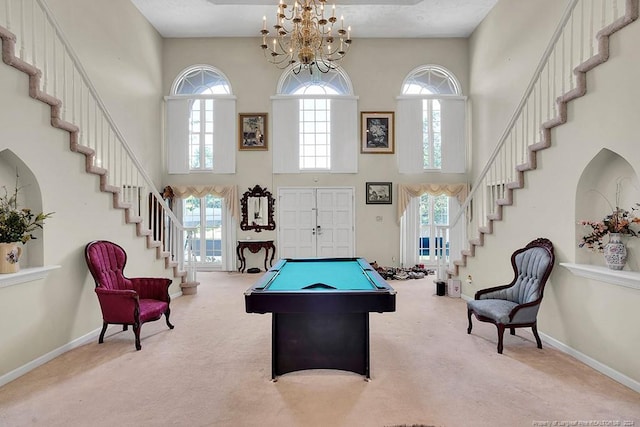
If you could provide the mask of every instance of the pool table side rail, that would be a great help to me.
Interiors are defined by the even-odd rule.
[[[245,305],[247,313],[319,313],[394,312],[396,308],[396,292],[354,292],[342,291],[344,292],[300,293],[251,293],[245,294]]]

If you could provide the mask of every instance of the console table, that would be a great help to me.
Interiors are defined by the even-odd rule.
[[[256,253],[263,249],[265,250],[265,256],[264,261],[265,271],[268,270],[267,261],[269,257],[269,253],[271,250],[271,256],[269,262],[272,265],[276,249],[273,240],[238,240],[238,242],[236,250],[238,258],[240,261],[240,265],[238,269],[239,272],[244,272],[246,267],[246,259],[244,255],[244,250],[247,249],[252,253]]]

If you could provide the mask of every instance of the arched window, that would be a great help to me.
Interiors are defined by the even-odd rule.
[[[320,73],[312,74],[304,72],[296,74],[291,69],[283,73],[278,83],[277,93],[284,95],[317,95],[321,94],[334,95],[353,95],[353,90],[350,80],[342,68],[330,69],[327,73]]]
[[[406,173],[420,173],[426,171],[465,172],[464,130],[465,126],[465,99],[462,95],[460,84],[454,75],[443,67],[436,65],[424,65],[411,71],[404,80],[398,100],[398,158],[400,171]]]
[[[226,76],[214,67],[207,65],[196,65],[183,70],[175,79],[171,89],[171,96],[167,97],[168,149],[168,173],[212,172],[217,173],[235,173],[235,125],[229,126],[229,123],[235,123],[235,99],[232,95],[231,86]],[[225,125],[218,126],[221,122]]]
[[[297,74],[290,68],[282,74],[277,86],[277,95],[272,98],[274,143],[273,147],[274,173],[294,173],[304,171],[357,172],[357,100],[353,94],[350,80],[342,68],[334,68],[325,73],[312,73],[302,72]]]
[[[225,75],[221,72],[213,67],[206,65],[199,65],[190,67],[185,70],[175,79],[171,92],[172,95],[202,95],[206,94],[210,95],[231,94],[230,85]]]
[[[402,94],[407,95],[421,95],[425,94],[432,95],[436,94],[453,95],[461,95],[460,85],[454,75],[444,68],[436,65],[425,65],[414,69],[404,80],[402,90]]]

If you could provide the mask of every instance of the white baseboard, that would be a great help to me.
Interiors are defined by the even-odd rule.
[[[633,379],[590,357],[545,334],[539,331],[538,330],[541,340],[545,343],[567,354],[584,363],[599,372],[628,387],[637,392],[640,392],[640,382]],[[472,300],[474,298],[462,294],[462,299],[466,301]]]
[[[635,391],[640,393],[640,382],[639,382],[580,352],[549,336],[543,333],[539,332],[542,341],[586,364],[592,368]],[[99,335],[101,328],[95,330],[64,345],[0,377],[0,387],[12,381],[38,367],[69,351],[96,339]],[[462,295],[462,300],[469,300],[469,297]]]
[[[36,368],[46,363],[67,352],[97,339],[102,328],[100,327],[48,353],[30,362],[0,377],[0,387],[1,387]],[[169,296],[172,299],[177,298],[183,295],[181,290]],[[108,331],[117,325],[110,325],[107,330]]]
[[[539,332],[542,341],[573,357],[605,375],[633,390],[640,393],[640,382],[633,379],[590,357],[547,335],[543,333]]]
[[[36,368],[46,363],[67,352],[97,339],[101,331],[101,327],[64,345],[20,367],[15,369],[0,377],[0,387],[1,387]]]

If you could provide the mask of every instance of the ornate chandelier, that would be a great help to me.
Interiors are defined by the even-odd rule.
[[[332,7],[331,17],[325,18],[325,8],[326,0],[296,0],[292,8],[287,12],[288,7],[284,0],[280,0],[276,16],[275,35],[268,41],[267,19],[263,16],[262,41],[261,47],[267,60],[281,69],[291,66],[296,74],[307,68],[313,74],[313,67],[323,73],[336,68],[335,63],[343,58],[348,50],[351,43],[351,28],[344,29],[344,18],[340,20],[340,29],[336,28],[335,3]]]

